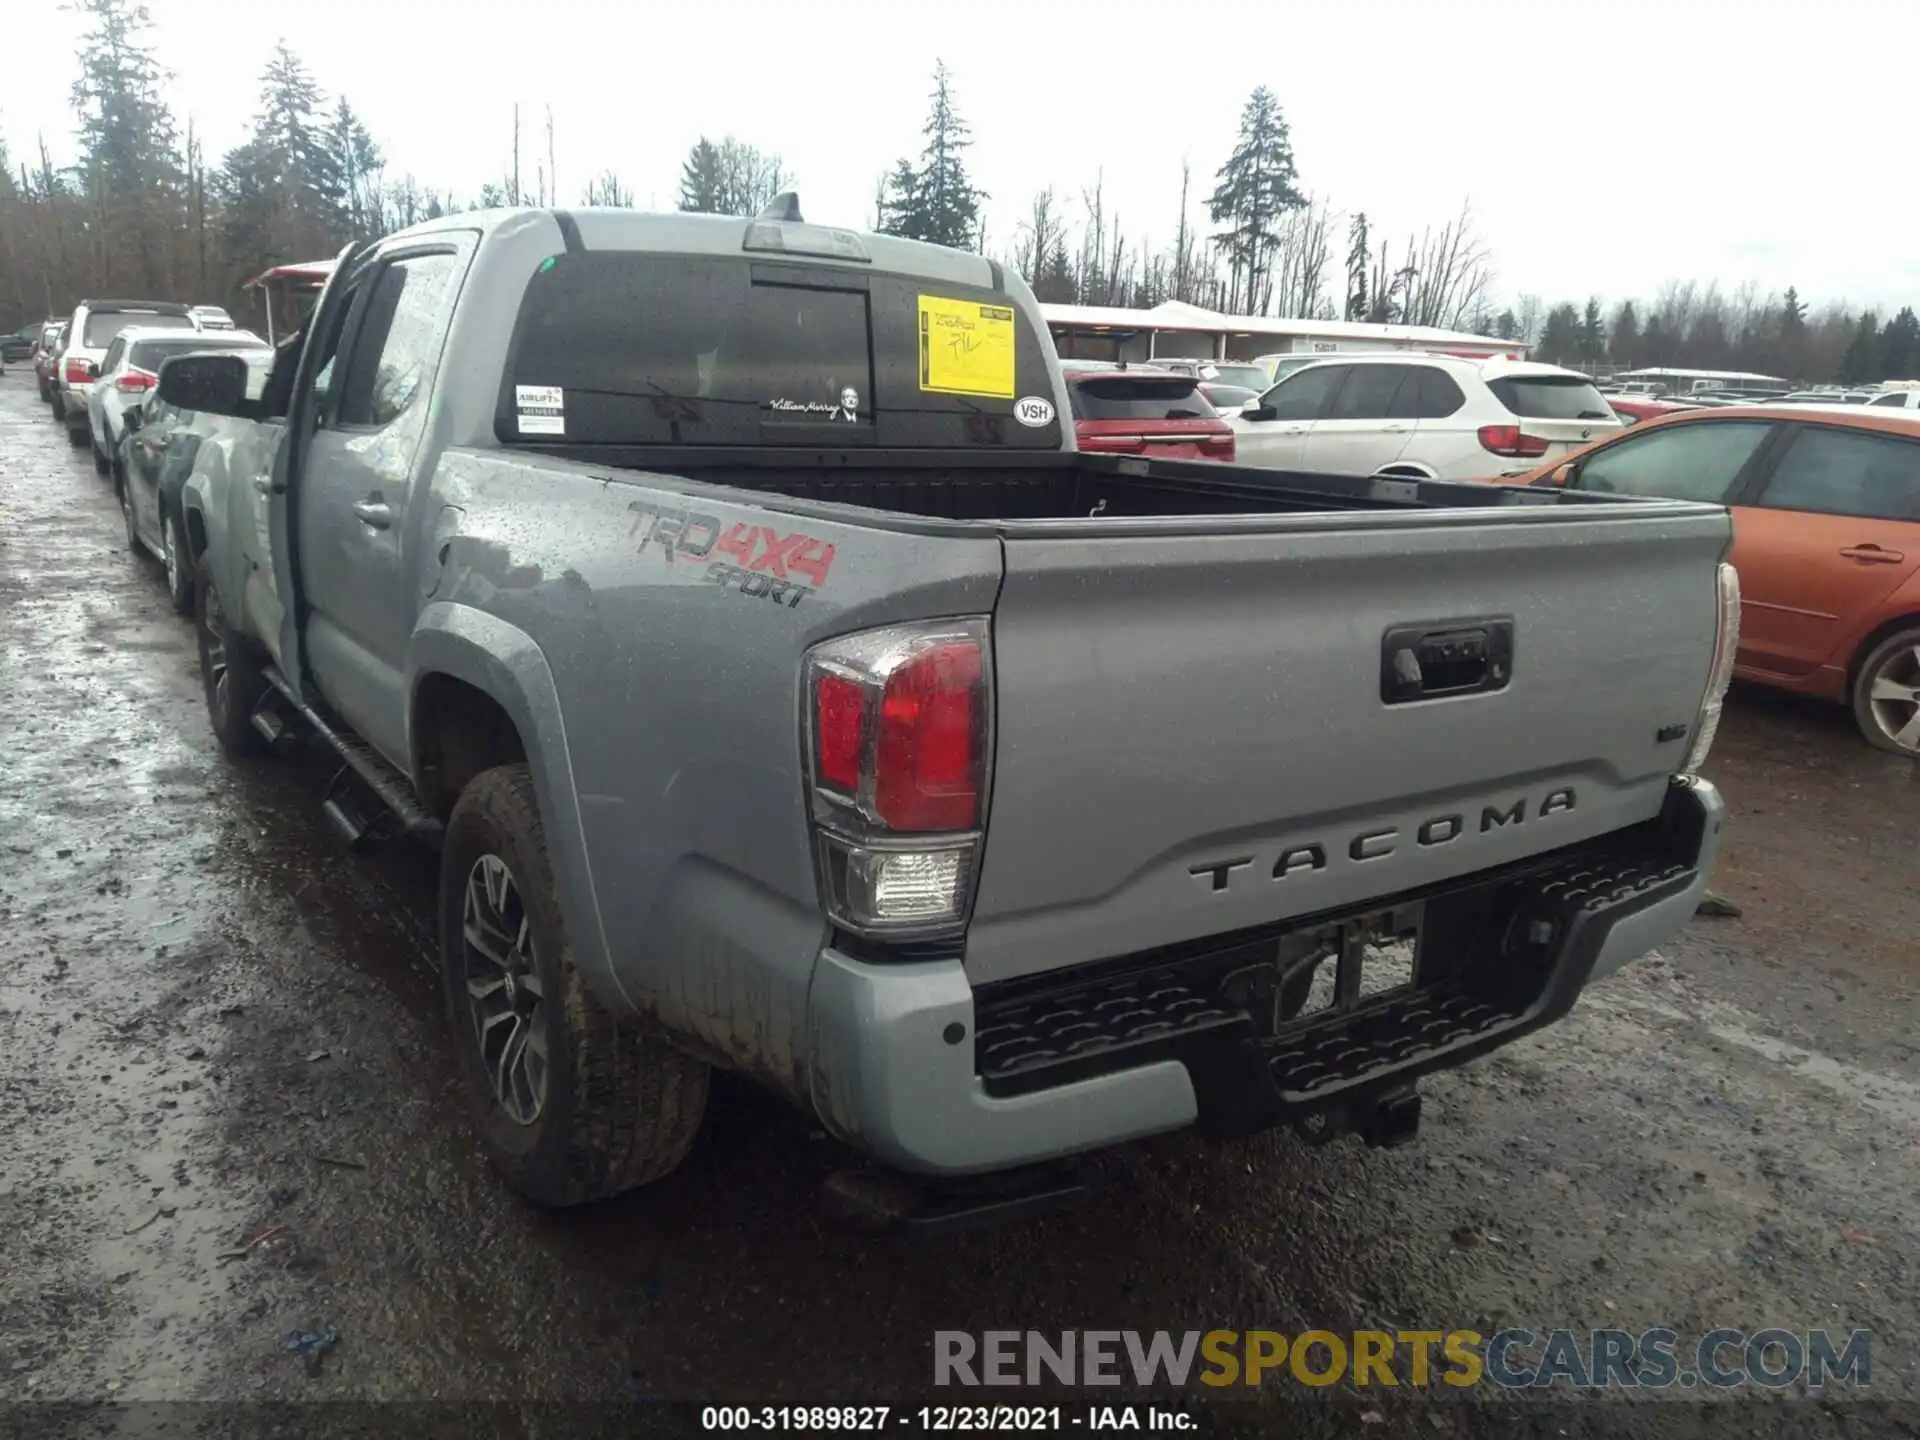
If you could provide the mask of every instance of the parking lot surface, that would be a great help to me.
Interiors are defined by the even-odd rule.
[[[349,856],[317,816],[329,773],[321,761],[226,762],[208,734],[190,625],[171,614],[151,563],[130,556],[111,488],[66,441],[18,366],[0,381],[0,1324],[0,1401],[208,1399],[884,1401],[931,1399],[934,1330],[1624,1328],[1871,1329],[1876,1406],[1830,1397],[1791,1408],[1808,1434],[1913,1434],[1920,1313],[1920,1057],[1913,1021],[1920,964],[1920,767],[1866,748],[1840,712],[1737,690],[1709,768],[1733,817],[1717,887],[1739,914],[1697,918],[1679,943],[1590,991],[1567,1022],[1428,1086],[1419,1142],[1385,1153],[1274,1134],[1225,1144],[1175,1136],[1101,1159],[1106,1188],[1085,1208],[1025,1224],[927,1241],[853,1231],[819,1203],[822,1178],[846,1158],[807,1121],[739,1086],[724,1087],[688,1164],[661,1185],[587,1211],[542,1216],[515,1200],[478,1159],[453,1079],[433,972],[430,856],[403,848]],[[1424,1402],[1407,1391],[1333,1397],[1288,1383],[1202,1404],[1228,1427],[1334,1431]],[[327,1326],[339,1337],[315,1369],[285,1352],[287,1334]],[[1469,1433],[1463,1409],[1430,1403],[1428,1433]],[[1646,1434],[1672,1433],[1656,1401],[1633,1409]]]

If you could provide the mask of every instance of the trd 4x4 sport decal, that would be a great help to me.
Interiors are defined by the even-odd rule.
[[[835,545],[803,532],[782,533],[771,526],[738,522],[724,529],[721,517],[688,509],[657,507],[634,501],[627,507],[637,516],[630,534],[639,536],[638,551],[659,553],[666,561],[706,567],[708,581],[749,598],[765,599],[793,608],[826,585],[835,557]]]

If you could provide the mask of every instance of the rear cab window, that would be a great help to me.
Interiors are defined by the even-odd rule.
[[[1605,420],[1614,418],[1614,414],[1593,384],[1582,376],[1531,375],[1494,378],[1487,382],[1489,390],[1509,412],[1520,418],[1560,420]]]
[[[739,446],[1060,449],[1063,443],[1046,348],[1025,314],[1003,293],[858,267],[629,251],[588,251],[559,254],[541,265],[526,289],[496,411],[496,433],[503,443],[620,446]],[[1028,396],[1046,400],[1042,424],[1016,420],[1016,404]]]
[[[1195,377],[1175,376],[1138,377],[1116,374],[1078,375],[1067,374],[1068,390],[1076,418],[1091,421],[1144,421],[1205,419],[1217,417],[1217,411],[1199,390]]]

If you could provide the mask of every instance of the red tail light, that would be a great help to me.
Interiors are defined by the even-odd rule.
[[[986,619],[975,618],[895,626],[844,636],[816,647],[807,657],[808,790],[819,846],[823,899],[833,920],[860,933],[921,934],[965,924],[987,795],[991,690]]]
[[[855,795],[859,789],[861,753],[866,712],[866,692],[859,682],[834,674],[822,674],[816,679],[815,690],[818,777],[821,783],[847,796]]]
[[[70,359],[65,362],[64,371],[64,382],[70,385],[89,384],[95,377],[95,367],[92,361]]]
[[[984,751],[978,735],[982,662],[980,643],[970,638],[930,644],[887,676],[880,707],[875,774],[875,809],[890,829],[909,833],[970,830],[975,826],[979,807],[979,759]]]
[[[1236,455],[1236,444],[1234,434],[1230,431],[1224,434],[1205,436],[1201,442],[1202,452],[1210,458],[1217,458],[1231,461]]]
[[[1550,442],[1542,438],[1524,434],[1519,426],[1505,425],[1480,426],[1477,433],[1483,448],[1496,455],[1517,458],[1539,457],[1545,455],[1550,447]]]
[[[122,393],[136,393],[151,390],[155,383],[155,377],[147,372],[136,370],[130,370],[117,377],[115,381],[115,389]]]

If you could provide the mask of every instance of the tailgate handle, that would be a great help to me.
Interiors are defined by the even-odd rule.
[[[1392,627],[1383,636],[1381,660],[1381,697],[1385,704],[1398,704],[1440,697],[1495,692],[1506,688],[1511,678],[1514,646],[1513,621],[1509,616],[1408,624]]]

